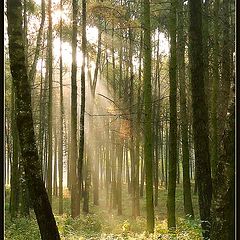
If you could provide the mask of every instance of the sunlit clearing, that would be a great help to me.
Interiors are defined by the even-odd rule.
[[[91,43],[91,44],[95,44],[97,43],[98,35],[98,29],[95,27],[87,27],[86,32],[87,41]]]
[[[65,11],[60,11],[62,10],[58,9],[52,12],[52,19],[53,25],[55,25],[59,23],[60,23],[61,18],[62,16],[62,20],[65,22],[71,23],[70,22],[71,20],[70,19],[65,13]]]
[[[59,4],[60,2],[60,0],[52,0],[52,4]],[[41,5],[41,0],[34,0],[36,4]]]
[[[62,42],[62,50],[63,64],[65,64],[70,67],[72,62],[72,48],[70,44],[66,42]],[[58,60],[60,56],[60,38],[55,38],[53,42],[53,52],[55,60],[55,61],[59,61]]]
[[[153,36],[152,35],[152,39],[153,43],[155,41],[157,41],[158,35],[159,33],[159,52],[160,54],[164,54],[164,55],[169,53],[170,45],[169,47],[169,42],[164,33],[162,32],[157,31],[159,30],[155,30],[155,32]]]

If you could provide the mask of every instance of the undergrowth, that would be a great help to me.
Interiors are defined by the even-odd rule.
[[[60,216],[57,214],[58,210],[58,198],[53,196],[53,209],[60,235],[62,240],[135,240],[139,239],[146,240],[172,239],[191,240],[201,240],[201,229],[199,220],[184,219],[182,197],[182,190],[181,188],[177,190],[176,201],[176,207],[177,225],[176,232],[173,234],[169,233],[167,226],[166,204],[167,191],[163,188],[160,193],[159,205],[155,210],[155,229],[153,234],[148,234],[146,231],[145,200],[141,200],[141,215],[134,220],[131,216],[131,197],[125,192],[124,194],[123,215],[118,216],[116,211],[105,206],[104,197],[100,197],[100,206],[95,206],[90,203],[90,213],[85,215],[81,212],[80,218],[72,219],[70,215],[70,198],[66,197],[64,199],[64,214]],[[9,191],[7,191],[5,199],[5,239],[10,240],[36,240],[41,239],[35,216],[32,210],[31,211],[30,217],[26,218],[20,216],[12,221],[11,220],[9,214]],[[193,196],[193,203],[195,206],[195,210],[197,207],[197,201],[196,196]],[[198,212],[194,215],[198,217]]]

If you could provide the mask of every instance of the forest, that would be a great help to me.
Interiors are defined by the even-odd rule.
[[[5,98],[5,159],[4,164],[5,214],[5,239],[13,240],[106,239],[132,239],[235,240],[235,37],[235,0],[5,0],[4,44]]]

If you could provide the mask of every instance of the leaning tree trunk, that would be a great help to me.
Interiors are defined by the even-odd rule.
[[[44,28],[45,16],[45,0],[42,0],[41,3],[41,21],[40,26],[37,37],[36,46],[34,57],[34,59],[31,68],[29,72],[29,79],[30,83],[32,86],[34,85],[34,81],[36,73],[36,69],[37,63],[39,56],[41,48],[41,45]]]
[[[203,60],[202,33],[202,0],[190,0],[189,5],[190,14],[189,43],[190,51],[191,77],[192,99],[193,121],[193,129],[195,153],[196,174],[198,191],[200,216],[201,221],[203,238],[205,239],[209,239],[210,233],[210,211],[212,196],[212,190],[211,169],[210,165],[209,142],[208,110],[205,95]]]
[[[45,187],[41,177],[41,166],[36,145],[33,122],[31,103],[31,91],[28,79],[27,70],[25,64],[25,56],[23,39],[22,18],[22,6],[20,0],[8,0],[7,3],[8,30],[9,42],[10,65],[14,88],[16,96],[16,113],[17,119],[16,119],[20,145],[24,168],[32,205],[34,209],[39,227],[41,236],[41,238],[45,240],[53,239],[60,239],[58,231],[54,217]]]

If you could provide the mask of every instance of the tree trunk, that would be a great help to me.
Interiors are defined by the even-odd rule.
[[[53,184],[53,194],[54,196],[58,196],[57,178],[57,152],[58,151],[57,146],[57,134],[56,127],[55,125],[54,134],[54,172],[53,177],[54,175]]]
[[[165,187],[167,190],[168,186],[168,173],[169,157],[169,138],[168,123],[167,116],[168,118],[167,111],[166,114],[166,126],[165,130],[166,128],[165,133]]]
[[[49,200],[52,205],[52,97],[53,91],[52,87],[53,81],[52,77],[53,73],[52,64],[53,59],[52,52],[52,4],[52,0],[49,0],[48,11],[48,19],[49,23],[48,30],[48,82],[49,86],[48,109],[48,156],[47,175],[47,188]]]
[[[228,106],[229,104],[230,94],[231,78],[230,65],[232,61],[230,57],[231,40],[230,37],[230,29],[229,14],[230,10],[229,5],[229,1],[225,0],[223,0],[222,7],[223,14],[223,18],[221,19],[224,19],[222,29],[223,34],[222,47],[222,53],[221,57],[222,67],[222,75],[220,85],[221,89],[219,99],[220,99],[219,116],[219,129],[218,133],[220,136],[220,140],[222,135],[224,131],[224,125],[227,114]]]
[[[80,137],[79,150],[78,169],[78,180],[79,196],[78,198],[80,202],[81,187],[82,177],[82,172],[84,157],[84,130],[85,102],[85,67],[86,47],[86,0],[82,0],[82,47],[83,59],[81,73],[81,103],[80,122]],[[80,204],[80,203],[81,202],[77,203]]]
[[[229,115],[227,121],[222,144],[223,146],[217,167],[216,172],[216,176],[213,181],[215,189],[215,198],[213,204],[212,224],[211,235],[211,240],[224,240],[226,239],[231,240],[235,239],[235,175],[235,106],[234,102],[232,102],[229,109]]]
[[[18,213],[19,201],[19,185],[20,181],[19,162],[19,146],[18,133],[16,123],[16,103],[13,84],[12,83],[11,100],[11,125],[12,145],[12,153],[11,172],[10,183],[11,187],[10,200],[10,211],[11,219],[16,218]]]
[[[214,3],[214,36],[213,57],[213,77],[212,86],[211,107],[211,137],[212,141],[211,142],[211,159],[212,175],[214,179],[214,177],[216,172],[216,168],[218,160],[218,128],[218,118],[219,90],[219,83],[220,79],[219,72],[219,23],[219,1],[221,0],[215,0]]]
[[[187,108],[186,103],[186,98],[185,67],[185,38],[183,30],[183,20],[184,22],[183,15],[183,3],[179,3],[178,20],[179,18],[178,25],[178,53],[179,71],[179,75],[180,97],[180,105],[181,127],[182,145],[182,149],[183,181],[184,208],[185,216],[188,217],[194,218],[194,214],[193,210],[191,194],[191,188],[189,170],[189,153],[188,130]]]
[[[175,201],[176,181],[177,159],[177,111],[176,106],[177,84],[177,76],[176,72],[177,68],[176,57],[176,0],[171,0],[170,16],[169,23],[170,39],[171,37],[170,44],[170,59],[169,68],[170,90],[170,115],[169,148],[169,170],[168,193],[167,205],[168,213],[168,226],[169,230],[175,230],[176,226],[175,211]]]
[[[77,44],[77,23],[78,5],[78,1],[76,0],[72,0],[73,21],[72,22],[72,59],[71,82],[72,87],[71,92],[71,162],[70,166],[71,184],[71,216],[74,218],[78,217],[80,213],[80,205],[78,197],[79,195],[79,190],[77,180],[77,167],[76,169],[78,156],[77,145],[77,64],[76,60]]]
[[[150,4],[149,0],[144,0],[143,5],[143,18],[144,38],[143,43],[144,41],[144,65],[143,69],[144,89],[144,107],[145,105],[144,111],[145,115],[144,124],[144,154],[146,173],[146,199],[147,221],[147,229],[151,234],[154,230],[154,217],[153,194],[153,184],[152,153],[152,129],[151,125],[152,119],[152,111],[151,80],[151,42],[150,19]]]
[[[30,215],[30,206],[28,186],[27,187],[26,176],[22,164],[20,164],[20,168],[19,170],[21,175],[20,190],[21,188],[20,201],[21,203],[20,214],[25,217]],[[22,162],[22,159],[21,160]]]
[[[118,215],[122,215],[122,170],[123,154],[123,143],[121,139],[120,138],[118,149],[118,165],[117,182],[117,194],[118,204],[117,202],[118,208]]]
[[[130,87],[129,100],[129,110],[130,118],[129,116],[130,128],[130,149],[131,169],[131,186],[132,206],[132,215],[135,219],[136,217],[136,208],[135,210],[136,205],[135,200],[136,202],[136,190],[135,186],[136,180],[136,168],[135,164],[136,158],[135,153],[134,134],[134,128],[132,111],[132,107],[134,100],[133,83],[134,79],[133,68],[133,44],[134,36],[132,31],[129,27],[128,33],[129,31],[129,61],[130,77],[130,81],[129,79],[130,84],[129,89]]]
[[[60,124],[59,122],[60,128],[59,140],[58,155],[58,161],[59,179],[59,213],[60,215],[63,214],[63,71],[62,52],[62,25],[63,23],[62,16],[61,14],[60,23],[60,80]],[[64,0],[61,0],[60,3],[60,11],[62,11],[63,1]]]
[[[201,0],[190,0],[189,3],[190,18],[189,39],[189,47],[191,70],[191,78],[192,100],[193,122],[193,129],[195,153],[196,171],[196,175],[198,187],[199,205],[200,216],[204,239],[209,239],[210,233],[210,210],[212,195],[212,190],[211,169],[210,165],[209,142],[208,110],[205,95],[205,91],[203,71],[203,59],[202,36],[202,15]]]
[[[8,0],[7,3],[8,30],[9,42],[10,67],[13,80],[13,84],[16,96],[16,104],[17,126],[21,151],[25,173],[31,201],[35,212],[40,231],[41,237],[44,240],[54,239],[58,240],[60,238],[54,217],[45,187],[41,177],[41,167],[35,140],[31,104],[31,92],[27,74],[27,70],[25,64],[25,56],[23,39],[22,20],[22,8],[21,1],[12,0]]]
[[[37,63],[39,56],[41,48],[41,43],[43,34],[45,18],[45,0],[42,0],[41,3],[41,17],[42,15],[40,26],[37,37],[36,46],[34,57],[33,64],[32,62],[31,68],[29,72],[29,79],[31,86],[32,84],[33,86],[36,73],[36,69]]]

